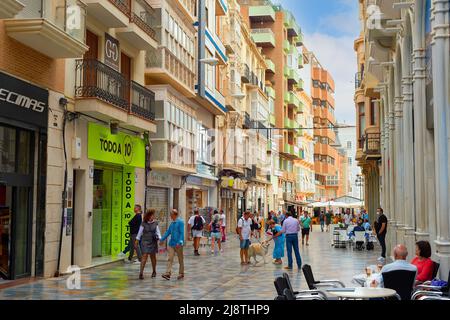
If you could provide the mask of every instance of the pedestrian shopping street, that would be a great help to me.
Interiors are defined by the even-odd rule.
[[[274,279],[284,272],[283,267],[274,265],[271,258],[273,243],[271,243],[267,257],[268,264],[263,265],[262,258],[257,258],[261,263],[256,266],[240,266],[239,245],[236,235],[231,235],[224,246],[224,253],[212,256],[209,247],[200,249],[202,256],[194,258],[191,241],[185,248],[185,280],[176,281],[178,268],[177,259],[175,260],[172,278],[169,282],[161,278],[161,274],[165,271],[166,255],[159,255],[157,269],[158,275],[155,279],[151,278],[151,265],[147,265],[144,280],[138,280],[139,265],[120,262],[86,270],[81,270],[81,290],[67,290],[66,285],[66,277],[39,280],[32,283],[4,289],[0,289],[0,299],[170,299],[213,300],[217,299],[230,300],[272,300],[275,296]],[[329,233],[315,230],[311,233],[310,246],[299,246],[303,262],[311,265],[316,279],[338,279],[344,282],[346,286],[358,286],[352,283],[352,277],[363,272],[365,265],[374,265],[381,252],[376,244],[374,251],[355,251],[349,248],[336,249],[331,246]],[[289,272],[294,289],[301,288],[307,289],[303,274],[297,270],[294,258],[294,270]],[[287,263],[287,257],[282,261]]]

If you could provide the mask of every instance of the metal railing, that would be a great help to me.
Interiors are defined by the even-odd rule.
[[[131,16],[131,0],[109,0],[109,2],[119,9],[119,10],[130,18]]]
[[[244,121],[243,126],[245,129],[249,129],[253,128],[253,123],[250,116],[247,112],[245,112],[244,117]]]
[[[155,120],[155,94],[151,91],[147,89],[139,84],[131,80],[131,90],[132,94],[131,105],[131,113],[135,114],[146,119]]]
[[[131,14],[130,21],[135,23],[138,26],[152,38],[156,40],[156,32],[152,27],[156,22],[155,12],[153,8],[148,5],[145,1],[141,0],[135,0],[133,11]]]
[[[244,64],[243,67],[243,71],[241,77],[243,83],[250,83],[252,79],[252,78],[249,66],[246,64]]]
[[[115,106],[123,110],[149,120],[154,120],[155,101],[155,97],[153,92],[140,85],[133,81],[130,81],[121,74],[110,67],[97,60],[91,59],[77,59],[76,64],[75,96],[78,98],[96,98]]]

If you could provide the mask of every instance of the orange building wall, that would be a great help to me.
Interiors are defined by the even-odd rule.
[[[9,37],[6,33],[4,22],[0,20],[0,70],[18,77],[33,83],[41,87],[49,89],[57,92],[64,93],[65,66],[65,62],[62,58],[57,60],[47,57]]]

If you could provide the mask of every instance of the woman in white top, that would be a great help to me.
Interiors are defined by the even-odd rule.
[[[158,251],[158,242],[161,237],[160,228],[159,230],[158,222],[154,219],[155,215],[155,209],[150,209],[145,212],[142,224],[140,227],[139,232],[136,238],[135,247],[139,246],[139,242],[142,238],[141,244],[141,248],[142,256],[140,270],[139,279],[144,279],[143,274],[144,269],[149,255],[150,255],[153,270],[152,274],[152,278],[156,278],[156,254]]]

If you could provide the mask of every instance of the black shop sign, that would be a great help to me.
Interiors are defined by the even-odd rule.
[[[48,103],[49,95],[48,91],[21,80],[0,72],[0,116],[5,117],[24,122],[42,127],[47,127],[48,121]]]

